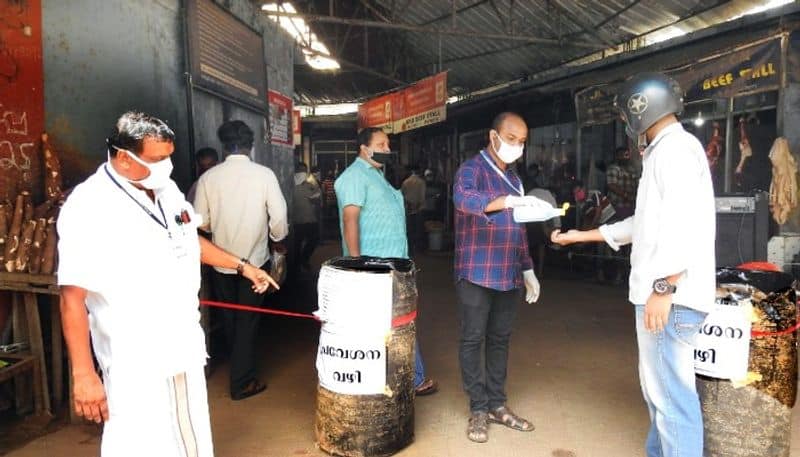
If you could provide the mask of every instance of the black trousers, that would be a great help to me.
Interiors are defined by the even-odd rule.
[[[222,309],[222,316],[226,337],[230,350],[230,393],[234,394],[242,389],[251,381],[257,379],[257,372],[255,346],[261,314],[252,312]],[[252,283],[247,279],[237,274],[224,274],[214,270],[212,274],[212,282],[217,299],[224,302],[253,306],[262,306],[264,296],[256,293],[251,289]],[[269,271],[269,261],[261,268]]]
[[[306,223],[304,224],[298,224],[294,226],[295,246],[295,252],[298,257],[299,266],[308,267],[312,254],[319,244],[320,232],[319,223]]]
[[[508,291],[499,291],[479,286],[462,279],[455,284],[458,298],[461,333],[459,348],[459,358],[461,369],[463,386],[470,400],[470,412],[485,412],[506,404],[505,384],[507,372],[508,352],[510,337],[518,306],[523,301],[523,289],[516,289]],[[484,347],[484,359],[483,364],[481,351]]]
[[[406,222],[409,257],[422,252],[425,243],[424,236],[425,238],[424,221],[421,211],[415,214],[406,214]]]

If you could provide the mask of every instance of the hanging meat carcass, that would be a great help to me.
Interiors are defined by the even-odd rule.
[[[770,207],[773,217],[778,224],[784,224],[788,219],[790,213],[797,205],[797,165],[795,160],[790,152],[786,138],[780,137],[775,140],[769,154],[769,157],[772,164],[772,181],[770,187]]]
[[[721,128],[719,122],[713,122],[713,132],[710,140],[705,150],[710,169],[714,169],[719,159],[722,155],[723,149],[723,139],[720,132]]]
[[[745,116],[741,116],[739,120],[739,127],[740,139],[739,143],[740,153],[740,160],[738,165],[736,169],[736,174],[741,175],[743,172],[743,168],[746,162],[752,155],[752,149],[750,145],[745,126],[746,126]]]

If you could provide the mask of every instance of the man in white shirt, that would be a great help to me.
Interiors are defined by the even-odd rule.
[[[616,251],[622,245],[632,243],[629,300],[635,305],[641,387],[651,416],[651,426],[646,445],[647,457],[703,457],[703,425],[699,401],[696,393],[693,355],[695,338],[706,314],[715,302],[715,206],[711,177],[703,148],[696,138],[684,130],[676,118],[683,108],[682,92],[674,80],[658,73],[644,73],[628,80],[617,95],[616,102],[629,136],[641,144],[645,138],[648,145],[643,154],[643,171],[639,182],[634,215],[622,221],[589,231],[553,232],[551,241],[563,245],[579,242],[604,241]]]
[[[404,197],[406,210],[406,219],[407,235],[409,247],[409,254],[412,256],[418,253],[423,245],[424,229],[424,223],[422,211],[425,204],[426,182],[420,175],[422,170],[418,164],[411,167],[411,175],[402,182],[401,191]]]
[[[270,255],[269,242],[281,242],[288,235],[287,205],[274,172],[269,168],[252,162],[249,156],[254,146],[254,133],[245,123],[239,120],[224,122],[219,128],[217,134],[226,155],[224,162],[210,169],[199,178],[194,205],[196,211],[202,216],[203,224],[201,229],[212,232],[212,242],[253,264],[269,270]],[[261,393],[267,386],[257,378],[255,347],[260,315],[256,313],[227,310],[223,310],[226,337],[231,350],[230,363],[230,395],[236,401]],[[217,299],[226,302],[254,306],[262,306],[263,297],[252,292],[246,283],[229,268],[216,268],[211,279]]]
[[[235,269],[247,279],[255,291],[262,294],[273,280],[263,271],[222,250],[197,235],[196,228],[200,220],[170,177],[175,134],[160,120],[144,114],[131,112],[122,114],[107,141],[109,160],[72,192],[62,208],[58,222],[59,244],[58,282],[61,287],[61,309],[64,333],[70,358],[75,410],[79,415],[99,423],[105,422],[101,447],[102,456],[213,456],[204,371],[206,356],[203,332],[199,322],[200,262]],[[94,368],[92,349],[102,371],[102,382]]]

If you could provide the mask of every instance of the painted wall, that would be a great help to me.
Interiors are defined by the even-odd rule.
[[[45,126],[62,155],[66,185],[74,185],[94,170],[106,157],[104,140],[119,115],[126,110],[140,110],[164,119],[177,133],[174,177],[183,190],[189,187],[193,166],[189,160],[188,119],[184,73],[185,67],[182,0],[43,0],[45,99]],[[292,148],[271,146],[265,139],[266,124],[263,115],[196,90],[194,96],[195,147],[211,146],[219,149],[215,130],[226,119],[242,119],[257,133],[255,160],[272,168],[280,178],[285,197],[290,198],[292,166]],[[293,62],[294,42],[288,35],[264,17],[246,0],[217,1],[242,20],[263,33],[270,88],[291,96],[293,92]]]

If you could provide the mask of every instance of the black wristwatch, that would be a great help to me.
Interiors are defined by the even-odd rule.
[[[666,295],[673,294],[677,291],[677,286],[670,284],[666,278],[659,278],[654,281],[652,286],[653,290],[656,295]]]
[[[249,264],[249,261],[245,258],[240,258],[238,266],[237,264],[236,270],[238,275],[242,275],[244,271],[245,266]]]

